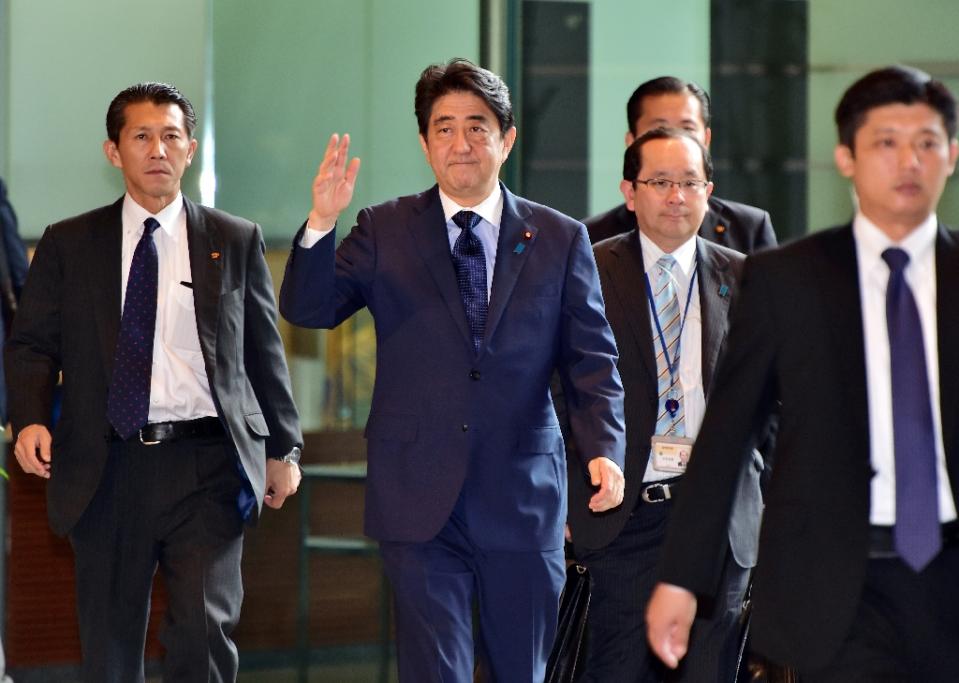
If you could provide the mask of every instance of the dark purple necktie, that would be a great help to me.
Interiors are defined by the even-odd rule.
[[[920,317],[913,295],[903,274],[910,257],[903,249],[889,248],[881,254],[890,269],[886,298],[886,316],[890,354],[896,489],[896,520],[894,530],[895,547],[902,560],[916,571],[921,571],[938,553],[941,547],[941,533],[938,511],[937,467],[932,412]]]
[[[470,328],[474,349],[478,353],[484,334],[488,308],[486,262],[483,245],[472,229],[482,220],[479,215],[471,211],[460,211],[451,218],[462,231],[453,244],[452,256],[457,278],[458,287],[462,298],[467,320]]]
[[[130,268],[114,362],[113,373],[108,395],[107,416],[110,423],[123,439],[128,439],[147,423],[148,417],[157,304],[158,274],[158,258],[153,233],[161,225],[151,216],[145,220],[143,234],[135,249]]]

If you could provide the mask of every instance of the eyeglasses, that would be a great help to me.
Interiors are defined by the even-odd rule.
[[[661,195],[667,195],[674,186],[682,192],[690,194],[700,194],[704,192],[709,183],[708,181],[691,179],[687,179],[679,181],[674,181],[663,178],[653,178],[655,179],[642,180],[636,179],[634,183],[645,185]]]

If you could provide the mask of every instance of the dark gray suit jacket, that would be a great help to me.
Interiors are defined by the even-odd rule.
[[[830,661],[844,641],[860,601],[868,558],[871,466],[865,358],[856,250],[850,225],[816,233],[785,247],[749,257],[744,270],[740,300],[734,312],[727,348],[714,377],[710,401],[664,546],[660,579],[706,596],[718,589],[721,566],[715,559],[722,550],[723,529],[748,444],[778,398],[782,404],[775,465],[766,503],[753,594],[752,648],[775,661],[814,671]],[[941,226],[936,241],[936,289],[942,431],[947,467],[954,497],[959,493],[959,311],[950,297],[959,289],[959,239]]]
[[[121,316],[121,292],[122,198],[115,203],[49,226],[38,244],[4,358],[10,389],[11,419],[15,433],[29,424],[51,425],[52,391],[62,371],[62,415],[53,432],[53,458],[48,490],[48,514],[53,531],[64,535],[75,525],[96,490],[108,455],[110,427],[106,417],[107,396]],[[303,443],[282,346],[276,326],[275,298],[258,225],[184,199],[197,327],[207,375],[217,411],[233,444],[260,507],[264,495],[265,457],[283,455]]]
[[[609,512],[594,514],[587,509],[587,501],[594,491],[576,459],[571,460],[569,471],[570,507],[568,521],[577,546],[594,549],[606,546],[620,534],[636,504],[648,459],[658,411],[658,390],[652,326],[645,294],[644,267],[638,230],[605,240],[594,247],[607,313],[619,350],[618,366],[625,390],[626,450],[626,491],[623,505]],[[697,280],[702,316],[702,378],[707,400],[711,391],[713,371],[726,339],[730,307],[736,302],[744,258],[741,254],[697,238],[698,273]],[[759,481],[764,461],[754,450],[752,456],[741,468],[739,487],[729,525],[729,545],[738,564],[750,568],[755,564],[762,504]]]
[[[760,249],[776,246],[777,242],[768,212],[748,205],[722,199],[713,195],[708,200],[707,211],[698,234],[705,239],[748,255]],[[627,208],[624,203],[606,212],[584,220],[592,244],[616,235],[635,230],[637,226],[635,214]]]

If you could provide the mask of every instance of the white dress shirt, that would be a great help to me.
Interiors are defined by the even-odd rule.
[[[124,199],[122,214],[123,237],[122,242],[121,301],[125,299],[128,278],[135,248],[142,235],[144,221],[152,215],[161,225],[153,234],[158,257],[157,315],[154,341],[149,416],[149,422],[181,421],[216,415],[197,332],[186,225],[186,215],[182,194],[156,215],[150,214],[127,194]]]
[[[936,215],[932,214],[900,243],[895,243],[863,214],[857,213],[853,222],[858,268],[866,365],[871,465],[876,472],[871,482],[871,499],[870,522],[875,525],[889,526],[895,523],[895,462],[893,432],[893,413],[888,332],[886,324],[886,291],[890,270],[881,255],[886,248],[897,247],[907,252],[910,260],[903,274],[915,298],[921,323],[934,427],[937,464],[940,520],[946,522],[957,518],[946,469],[941,424],[936,298],[936,276],[935,245],[938,223]]]
[[[702,274],[696,274],[697,284],[693,289],[680,338],[679,380],[683,394],[685,436],[695,440],[702,422],[705,408],[704,386],[702,380],[702,318],[698,282]],[[671,253],[677,263],[671,272],[675,279],[675,285],[681,313],[685,308],[694,268],[697,264],[697,248],[696,237],[694,236]],[[666,253],[640,231],[640,238],[645,272],[651,283],[656,276],[656,261]],[[643,479],[645,483],[676,477],[675,473],[656,471],[650,456]],[[644,287],[642,300],[646,302],[645,307],[649,312],[653,334],[657,330],[653,312],[648,302]],[[660,343],[657,337],[653,344]]]

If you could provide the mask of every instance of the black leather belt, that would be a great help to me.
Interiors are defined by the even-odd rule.
[[[642,500],[647,503],[660,503],[669,500],[675,495],[680,479],[679,477],[672,478],[644,485],[642,487],[640,495]]]
[[[155,445],[187,438],[200,438],[221,437],[225,435],[225,430],[218,417],[205,417],[192,420],[155,423],[149,423],[139,430],[138,434],[129,440],[137,439],[144,445]],[[118,441],[123,439],[111,428],[111,439]]]
[[[895,546],[893,526],[878,526],[874,525],[870,527],[869,542],[869,554],[871,558],[885,558],[898,556]],[[959,520],[941,525],[943,547],[959,545]]]

